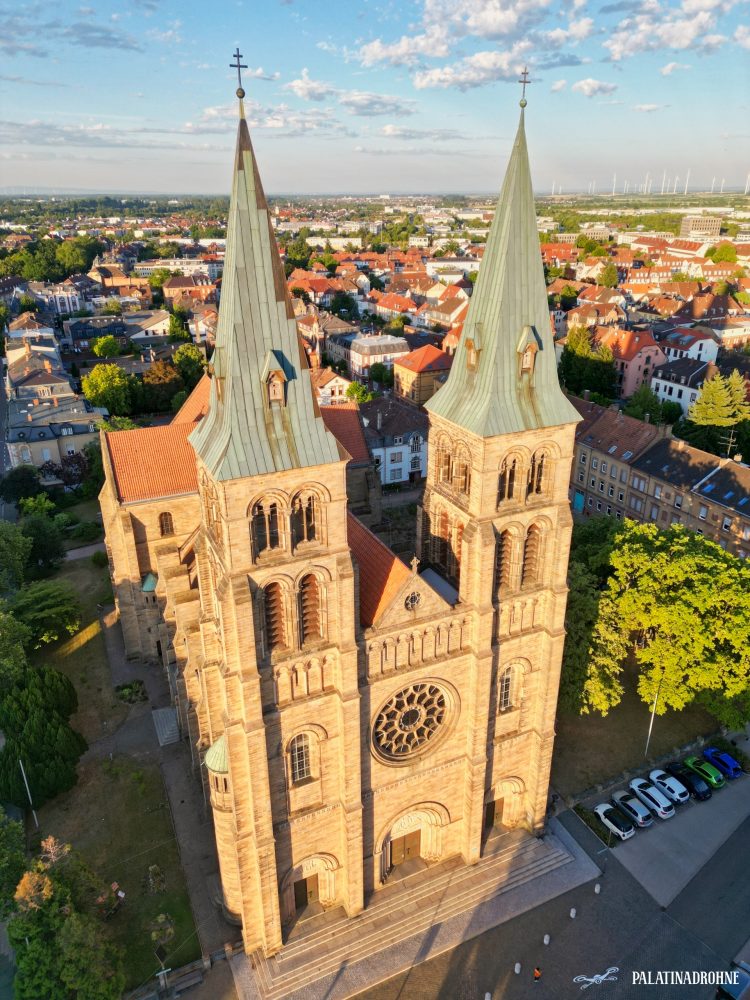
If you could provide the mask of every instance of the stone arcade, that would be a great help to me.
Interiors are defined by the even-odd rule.
[[[246,950],[272,955],[282,949],[286,929],[302,911],[342,905],[349,916],[359,913],[403,865],[454,858],[476,863],[495,825],[540,831],[545,817],[563,639],[571,517],[567,492],[578,416],[559,388],[537,234],[522,112],[480,275],[449,378],[429,403],[429,470],[417,527],[418,551],[408,567],[347,510],[346,451],[324,426],[311,387],[239,93],[239,122],[219,323],[212,369],[169,426],[103,434],[106,479],[101,498],[111,570],[128,655],[164,662],[181,724],[211,801],[225,910],[241,924]]]

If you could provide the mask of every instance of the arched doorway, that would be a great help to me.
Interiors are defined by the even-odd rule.
[[[313,915],[331,906],[337,901],[338,885],[337,873],[340,869],[339,861],[332,855],[320,854],[306,858],[287,873],[282,882],[280,893],[281,921],[283,925],[304,914]]]
[[[525,786],[523,781],[516,777],[509,777],[501,780],[499,784],[490,789],[485,796],[485,808],[484,821],[485,835],[495,829],[512,829],[523,823],[524,818]]]
[[[446,808],[438,803],[424,803],[403,812],[392,821],[380,839],[376,854],[380,859],[380,881],[384,883],[394,870],[420,859],[428,864],[440,860],[443,855],[443,828],[450,823],[450,817]]]

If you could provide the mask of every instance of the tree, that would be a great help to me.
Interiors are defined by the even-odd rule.
[[[79,630],[81,619],[81,605],[73,589],[68,584],[58,581],[40,581],[25,586],[15,595],[10,605],[10,609],[20,623],[29,630],[29,641],[33,648],[39,648],[44,644],[55,642],[65,634],[73,635]]]
[[[18,506],[22,517],[30,516],[34,514],[39,514],[43,516],[49,517],[53,515],[56,509],[55,504],[46,493],[41,493],[34,497],[24,498],[19,501]]]
[[[192,390],[202,377],[206,366],[204,355],[196,345],[189,343],[180,346],[174,353],[173,362],[188,390]]]
[[[63,924],[59,936],[60,957],[59,968],[59,979],[78,1000],[120,1000],[125,986],[122,950],[102,935],[100,927],[91,917],[74,911]]]
[[[648,415],[653,423],[659,423],[661,412],[661,404],[655,392],[644,382],[638,388],[625,406],[623,411],[625,415],[642,420]]]
[[[112,335],[107,335],[95,339],[92,344],[93,353],[98,357],[108,358],[120,355],[120,348],[117,339]]]
[[[586,389],[610,398],[615,394],[616,374],[614,359],[611,349],[603,345],[593,346],[590,331],[583,326],[572,326],[568,332],[560,364],[560,378],[571,393],[580,395]]]
[[[108,410],[110,414],[121,416],[130,412],[130,394],[129,390],[130,382],[126,373],[118,366],[114,364],[98,364],[82,380],[83,393],[93,406],[102,407]]]
[[[594,710],[605,714],[621,700],[623,689],[621,677],[625,657],[634,644],[638,675],[637,691],[644,702],[652,705],[658,689],[657,715],[670,708],[680,710],[697,699],[708,697],[720,722],[726,706],[733,714],[750,690],[750,568],[716,544],[678,524],[662,532],[655,525],[624,522],[611,553],[611,573],[600,600],[598,619],[593,632],[588,672],[583,694],[582,712]]]
[[[735,263],[737,260],[737,251],[733,244],[724,242],[716,246],[711,248],[705,253],[706,258],[712,259],[716,263],[728,262]]]
[[[661,402],[660,423],[673,425],[682,419],[683,413],[681,405],[673,401],[667,400]]]
[[[345,292],[337,291],[333,297],[330,307],[330,312],[344,319],[350,319],[358,315],[358,309],[351,297]]]
[[[689,412],[689,419],[694,423],[700,425],[708,425],[716,427],[727,427],[734,426],[738,421],[736,402],[733,398],[726,380],[722,375],[716,374],[712,379],[705,381]]]
[[[191,341],[191,335],[187,328],[185,318],[186,314],[183,311],[176,308],[170,317],[169,324],[169,339],[171,342],[180,341]]]
[[[19,526],[4,520],[0,520],[0,594],[6,594],[20,587],[23,581],[26,566],[32,542],[21,531]]]
[[[151,289],[155,291],[161,292],[163,285],[173,274],[173,272],[166,268],[158,268],[151,272],[147,279]]]
[[[16,889],[26,867],[25,838],[22,824],[10,819],[0,807],[0,919],[7,919],[14,908],[15,902],[14,898]]]
[[[612,288],[616,287],[619,279],[617,269],[614,263],[609,262],[605,265],[600,274],[597,283],[602,286]]]
[[[31,465],[19,465],[10,470],[0,481],[0,498],[9,503],[17,503],[22,498],[35,496],[42,492],[39,469]]]
[[[62,532],[55,522],[45,515],[35,514],[23,518],[20,524],[22,533],[31,541],[27,564],[34,575],[45,575],[59,567],[65,557],[65,550]]]
[[[122,315],[122,303],[116,298],[109,298],[102,309],[104,315],[115,315],[119,316]]]
[[[90,237],[83,236],[63,241],[56,249],[56,259],[67,275],[89,271],[96,256],[103,252],[104,247],[102,243]]]
[[[171,409],[173,413],[177,413],[187,400],[188,396],[188,392],[185,390],[181,390],[173,396],[171,403]]]
[[[30,295],[25,293],[20,296],[18,301],[19,305],[19,313],[21,314],[25,312],[38,312],[40,307],[36,299]]]
[[[168,410],[175,394],[184,388],[184,382],[177,368],[169,362],[163,361],[155,361],[143,375],[144,400],[145,405],[149,410],[160,411]]]
[[[367,390],[367,388],[359,382],[354,381],[347,387],[346,394],[347,398],[354,399],[359,403],[368,402],[374,398],[373,394]]]
[[[10,311],[8,307],[4,302],[0,302],[0,337],[4,334],[6,326],[10,320]]]

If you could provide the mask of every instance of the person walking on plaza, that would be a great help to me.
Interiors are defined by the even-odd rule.
[[[540,981],[542,976],[542,972],[541,968],[537,966],[533,971],[533,981],[536,983]]]

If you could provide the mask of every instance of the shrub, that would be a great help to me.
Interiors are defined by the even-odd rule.
[[[98,522],[90,521],[84,521],[74,527],[71,533],[72,538],[84,542],[92,542],[96,541],[101,537],[102,531],[102,526]]]
[[[91,561],[94,566],[98,568],[105,568],[108,564],[108,558],[106,552],[100,551],[96,551],[91,556]]]

